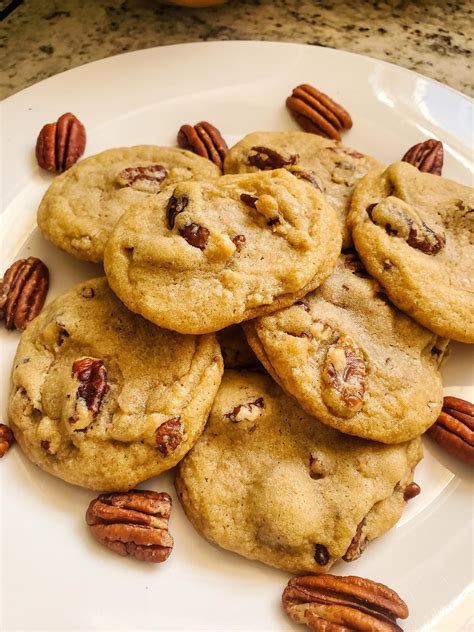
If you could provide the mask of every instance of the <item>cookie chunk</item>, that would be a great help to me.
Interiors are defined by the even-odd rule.
[[[209,179],[220,175],[220,169],[210,161],[185,150],[149,145],[111,149],[84,159],[63,174],[55,178],[45,194],[38,210],[38,224],[43,235],[57,246],[80,259],[96,262],[102,262],[105,244],[115,223],[126,209],[133,203],[140,203],[143,199],[169,185],[194,178]]]
[[[340,250],[341,239],[335,214],[320,192],[283,169],[244,175],[226,176],[207,182],[183,182],[143,201],[127,211],[115,226],[105,252],[105,269],[111,287],[129,308],[160,326],[184,333],[194,334],[211,332],[290,304],[320,284],[332,271]]]
[[[227,371],[224,377],[204,432],[194,447],[180,464],[175,485],[187,515],[197,530],[210,541],[244,556],[295,573],[311,572],[324,573],[340,558],[350,561],[358,558],[369,541],[383,534],[397,522],[404,508],[404,491],[412,480],[413,470],[422,456],[421,439],[389,446],[345,435],[312,419],[265,374]]]
[[[240,173],[251,172],[261,169],[268,169],[283,167],[291,171],[296,176],[305,180],[321,190],[328,201],[335,209],[343,230],[343,248],[347,247],[352,243],[350,233],[346,225],[346,218],[355,184],[372,169],[381,166],[374,158],[349,148],[340,143],[310,133],[295,131],[286,132],[257,132],[247,135],[230,150],[225,160],[224,169],[225,173]]]
[[[438,417],[442,404],[442,384],[438,366],[447,342],[421,326],[393,306],[377,281],[370,277],[354,253],[341,255],[334,272],[316,291],[310,293],[297,304],[268,316],[245,323],[245,332],[254,351],[266,368],[288,393],[294,396],[305,410],[319,420],[345,433],[386,443],[396,443],[411,439],[423,433]]]
[[[349,217],[349,222],[356,247],[368,271],[379,281],[394,304],[424,326],[441,336],[468,343],[474,343],[474,189],[435,175],[420,172],[416,167],[404,162],[399,162],[369,174],[356,188]]]
[[[112,293],[103,277],[79,284],[47,306],[22,334],[14,362],[9,403],[10,424],[21,447],[31,461],[50,473],[66,481],[89,488],[104,490],[126,490],[174,466],[192,446],[202,431],[221,379],[223,367],[219,347],[214,334],[198,337],[184,336],[159,328],[127,310]]]

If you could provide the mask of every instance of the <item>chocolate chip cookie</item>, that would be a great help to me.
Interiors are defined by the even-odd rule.
[[[192,446],[202,431],[221,379],[223,367],[219,347],[214,334],[198,337],[184,336],[159,328],[127,310],[112,293],[103,277],[80,284],[48,305],[22,334],[14,362],[9,403],[10,424],[22,449],[31,461],[50,473],[66,481],[89,488],[104,490],[125,490],[174,466]]]
[[[405,491],[412,481],[414,468],[422,456],[421,439],[389,446],[345,435],[312,419],[265,374],[228,371],[224,376],[204,432],[194,447],[180,464],[175,485],[188,518],[202,535],[213,543],[242,555],[291,572],[325,573],[340,558],[349,561],[357,559],[370,541],[386,532],[398,521],[405,505]]]
[[[419,325],[391,304],[378,282],[369,276],[355,253],[345,253],[339,258],[335,271],[320,287],[293,306],[244,324],[244,328],[254,352],[277,382],[290,394],[294,396],[305,410],[319,420],[345,433],[386,443],[396,443],[411,439],[423,433],[437,418],[442,406],[442,384],[438,367],[448,342]]]
[[[381,166],[374,158],[349,148],[340,143],[310,133],[295,131],[286,132],[255,132],[247,135],[230,150],[225,160],[224,167],[225,173],[240,173],[251,172],[262,169],[286,168],[300,178],[319,188],[336,211],[343,230],[343,248],[352,244],[350,234],[346,224],[346,218],[355,184],[372,169]]]
[[[55,178],[45,194],[38,210],[38,224],[43,235],[57,246],[80,259],[96,262],[102,262],[105,244],[114,225],[126,208],[169,185],[194,178],[209,179],[220,175],[220,169],[210,161],[185,150],[151,145],[141,145],[132,147],[111,149],[84,159],[63,174]]]
[[[341,237],[335,213],[320,191],[294,176],[285,169],[222,177],[211,181],[188,181],[169,188],[155,196],[150,196],[127,211],[115,226],[105,251],[105,270],[112,289],[129,308],[160,326],[189,334],[198,334],[216,331],[228,326],[291,304],[321,283],[332,271],[340,250]]]
[[[474,189],[439,176],[420,172],[416,167],[404,162],[398,162],[384,170],[380,169],[368,174],[355,190],[348,220],[357,250],[367,269],[380,283],[393,303],[425,327],[441,336],[468,343],[474,343]]]

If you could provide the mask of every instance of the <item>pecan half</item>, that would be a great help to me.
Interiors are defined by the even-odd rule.
[[[145,166],[130,167],[123,170],[117,175],[117,183],[123,186],[129,186],[137,190],[149,193],[158,193],[161,188],[161,184],[168,174],[167,169],[162,165],[149,165]]]
[[[190,223],[192,224],[187,225],[179,230],[180,235],[192,246],[203,250],[205,247],[210,233],[208,229],[195,223]]]
[[[176,450],[182,441],[184,432],[184,429],[179,416],[175,416],[166,421],[157,428],[155,432],[155,439],[157,447],[163,456],[167,456]]]
[[[388,198],[381,203],[371,205],[367,208],[367,212],[371,221],[384,228],[388,234],[396,236],[405,240],[408,245],[415,249],[417,249],[428,255],[435,255],[445,246],[446,240],[444,235],[436,233],[424,222],[419,217],[413,218],[398,208]]]
[[[349,114],[344,108],[334,101],[327,95],[321,92],[312,86],[307,84],[302,84],[293,89],[292,95],[286,99],[286,105],[295,119],[304,130],[336,140],[341,140],[340,132],[344,129],[350,129],[352,126],[352,120]]]
[[[298,159],[298,155],[291,155],[286,158],[275,150],[261,146],[255,146],[250,149],[253,153],[248,155],[247,160],[248,164],[256,167],[261,170],[270,170],[287,167],[295,164]]]
[[[0,423],[0,458],[4,456],[13,444],[15,440],[13,434],[11,430],[6,424]]]
[[[429,139],[421,143],[415,145],[408,150],[404,155],[401,160],[411,164],[418,168],[420,172],[425,172],[437,175],[441,175],[442,171],[444,155],[442,142],[434,139]]]
[[[171,231],[174,228],[176,216],[185,210],[189,202],[188,198],[184,197],[175,197],[174,193],[170,198],[167,204],[166,212],[167,222],[168,227]]]
[[[95,418],[99,412],[104,398],[108,390],[108,380],[107,371],[103,362],[100,358],[83,357],[74,361],[72,368],[72,374],[80,383],[76,393],[76,398],[83,401],[87,409],[92,413],[92,417]]]
[[[472,465],[474,464],[474,404],[459,398],[450,396],[444,398],[442,411],[435,424],[428,429],[426,433],[440,445],[443,449],[464,461]]]
[[[347,562],[354,561],[360,557],[370,541],[366,538],[362,538],[362,531],[365,524],[365,517],[357,527],[356,532],[347,550],[342,559]]]
[[[219,168],[223,169],[223,162],[228,151],[228,147],[224,139],[218,129],[208,122],[203,121],[193,126],[185,124],[179,130],[177,137],[178,146],[191,151],[202,157],[207,158],[216,164]]]
[[[122,556],[132,556],[141,561],[158,563],[167,560],[173,548],[173,539],[168,530],[168,525],[172,502],[170,497],[167,493],[141,490],[133,490],[125,493],[102,494],[90,503],[86,515],[86,521],[89,526],[94,537],[103,545]]]
[[[354,340],[350,336],[342,334],[336,343],[330,346],[326,355],[322,371],[323,386],[322,395],[325,404],[336,414],[343,417],[348,417],[353,415],[362,408],[366,387],[366,367],[364,355]]]
[[[306,624],[312,631],[331,632],[366,631],[379,632],[401,632],[401,628],[397,625],[397,618],[406,619],[409,613],[407,606],[397,593],[386,586],[368,579],[352,576],[339,577],[327,574],[296,577],[290,579],[283,593],[282,600],[284,609],[295,623]]]
[[[232,411],[224,415],[224,418],[235,423],[242,421],[254,421],[261,413],[261,411],[264,407],[264,399],[260,397],[253,401],[235,406]]]
[[[0,320],[5,319],[5,325],[7,329],[23,330],[29,322],[39,314],[44,304],[49,286],[49,275],[48,268],[39,258],[30,257],[16,261],[6,272],[0,284]]]
[[[84,152],[86,143],[86,132],[83,124],[71,113],[64,113],[56,122],[45,125],[41,130],[38,136],[36,144],[36,156],[38,164],[41,168],[53,173],[60,173],[70,168],[81,157]]]

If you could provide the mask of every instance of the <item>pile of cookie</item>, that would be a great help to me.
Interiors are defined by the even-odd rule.
[[[353,125],[347,110],[313,87],[305,84],[294,89],[286,104],[304,131],[251,133],[229,150],[219,130],[207,122],[180,127],[177,148],[148,145],[111,149],[77,162],[86,147],[86,132],[81,122],[70,112],[42,128],[35,148],[39,166],[57,174],[38,208],[38,225],[45,238],[77,258],[104,264],[105,276],[81,283],[43,308],[49,284],[48,267],[35,257],[15,262],[4,275],[0,296],[0,314],[8,328],[22,330],[12,372],[8,427],[0,425],[0,456],[15,438],[30,461],[65,481],[104,492],[87,509],[86,520],[96,538],[115,552],[154,562],[166,561],[174,546],[168,527],[172,501],[169,494],[132,489],[138,484],[178,465],[175,486],[187,516],[200,534],[221,547],[296,574],[283,593],[283,605],[292,618],[314,630],[397,629],[396,618],[409,615],[405,603],[390,589],[367,579],[326,575],[335,561],[358,559],[369,542],[397,524],[406,502],[421,492],[412,476],[422,456],[421,435],[427,431],[448,451],[473,464],[473,405],[456,397],[444,398],[439,366],[451,340],[474,343],[474,196],[471,189],[441,177],[443,147],[439,141],[425,140],[389,167],[340,143],[341,133]]]

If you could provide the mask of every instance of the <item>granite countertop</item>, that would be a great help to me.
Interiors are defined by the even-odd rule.
[[[0,25],[0,39],[4,57],[0,96],[4,98],[47,77],[85,63],[127,51],[169,44],[197,41],[245,39],[287,41],[327,46],[360,53],[392,62],[424,74],[470,95],[474,95],[473,76],[471,66],[473,4],[468,0],[438,2],[429,0],[361,0],[351,3],[346,0],[231,0],[228,4],[206,9],[189,9],[166,6],[155,0],[49,0],[24,0]]]

